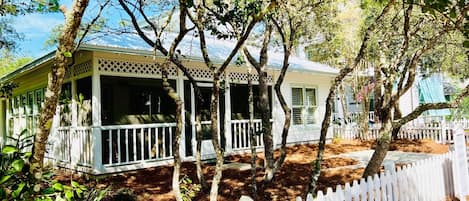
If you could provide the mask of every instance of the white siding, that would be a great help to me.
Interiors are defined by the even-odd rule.
[[[324,75],[309,73],[288,72],[285,78],[284,84],[283,84],[281,89],[288,104],[291,108],[292,99],[291,88],[297,86],[313,87],[317,89],[317,103],[318,107],[317,118],[317,123],[312,125],[291,125],[288,138],[287,139],[287,143],[314,141],[319,140],[321,124],[323,120],[325,112],[325,103],[329,90],[333,76],[329,75]],[[275,138],[275,143],[278,145],[281,141],[281,135],[284,119],[284,113],[274,92],[273,111],[273,116],[274,124],[273,126]],[[331,137],[332,133],[328,131],[328,136]]]

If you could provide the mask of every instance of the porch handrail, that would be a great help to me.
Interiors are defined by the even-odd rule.
[[[248,119],[243,119],[239,120],[231,120],[232,123],[249,123],[250,120]],[[255,123],[262,122],[262,120],[260,119],[254,119],[253,122]],[[273,122],[273,119],[270,119],[270,122]]]
[[[150,124],[135,124],[117,125],[98,126],[96,127],[101,129],[101,130],[120,129],[129,129],[148,128],[153,128],[168,127],[172,127],[176,126],[176,123],[152,123]]]

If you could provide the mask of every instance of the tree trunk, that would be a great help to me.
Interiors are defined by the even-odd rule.
[[[50,130],[52,126],[52,120],[56,110],[67,65],[70,55],[74,48],[74,43],[81,21],[84,12],[88,4],[89,0],[75,0],[73,4],[70,12],[64,13],[66,17],[66,21],[64,29],[59,38],[59,44],[55,56],[55,60],[48,77],[47,90],[45,94],[45,98],[44,107],[41,112],[38,122],[38,127],[36,131],[33,149],[33,155],[31,160],[32,166],[32,170],[36,173],[41,173],[42,171],[44,157],[46,144],[48,140]]]
[[[335,78],[329,91],[328,96],[326,100],[326,109],[323,121],[321,127],[321,131],[317,155],[317,159],[315,160],[313,168],[307,193],[313,193],[316,187],[316,183],[319,177],[321,164],[322,163],[325,146],[326,137],[328,129],[330,125],[330,120],[332,108],[336,90],[338,85],[340,85],[345,76],[357,67],[360,61],[362,60],[365,53],[365,49],[367,48],[367,43],[370,38],[371,33],[373,32],[377,25],[385,15],[387,13],[388,13],[395,2],[395,0],[390,0],[387,4],[383,9],[378,17],[374,21],[367,29],[364,34],[362,44],[360,48],[352,66],[340,70],[339,75]],[[306,198],[306,194],[304,197]]]
[[[215,173],[212,182],[210,194],[210,201],[216,201],[218,194],[218,187],[222,177],[222,170],[224,155],[223,157],[223,152],[221,148],[219,143],[218,130],[218,113],[217,113],[219,101],[220,85],[220,74],[216,71],[213,76],[213,84],[211,102],[211,128],[212,142],[216,155],[216,160]]]
[[[347,103],[345,95],[345,90],[343,84],[343,82],[340,86],[339,84],[338,91],[339,89],[338,93],[340,97],[341,104],[343,115],[343,125],[341,124],[342,126],[346,124],[347,114],[348,113],[347,106],[348,106]]]
[[[274,175],[274,170],[273,143],[272,126],[270,122],[271,115],[270,112],[270,104],[268,92],[267,77],[267,72],[265,72],[265,67],[258,71],[259,77],[259,95],[260,99],[259,103],[260,107],[259,108],[261,115],[262,129],[264,145],[265,162],[264,164],[265,170],[264,181],[270,182]]]
[[[254,200],[257,200],[257,193],[256,174],[256,160],[257,156],[256,147],[254,144],[256,140],[255,135],[256,135],[254,127],[254,102],[253,91],[252,80],[251,67],[249,67],[248,72],[248,79],[249,95],[248,99],[249,105],[249,134],[250,138],[251,160],[251,175],[252,195]]]
[[[394,110],[395,112],[394,119],[401,119],[402,117],[402,113],[399,106],[399,101],[396,101],[394,104]],[[399,126],[394,126],[393,130],[392,131],[392,139],[398,139],[398,135],[401,127],[403,126],[401,125],[397,125]]]
[[[330,88],[329,94],[326,100],[326,109],[323,122],[322,121],[321,132],[318,147],[317,157],[313,165],[312,173],[307,193],[313,193],[317,188],[316,184],[318,180],[320,173],[321,169],[321,165],[325,148],[326,137],[328,129],[330,125],[330,119],[332,111],[332,107],[335,95],[335,90],[342,80],[345,75],[349,73],[350,71],[341,70],[341,73]]]
[[[168,73],[167,68],[169,65],[169,60],[163,64],[161,69],[162,73],[162,84],[164,90],[168,95],[176,104],[176,109],[175,114],[176,122],[175,139],[173,140],[172,149],[174,161],[173,167],[174,167],[173,171],[172,186],[176,200],[181,201],[183,200],[181,195],[179,179],[180,174],[181,162],[179,146],[180,146],[182,128],[183,124],[182,119],[182,111],[183,103],[179,96],[176,92],[172,87],[168,81]]]
[[[196,170],[197,178],[202,187],[203,192],[204,191],[208,191],[208,187],[204,177],[203,170],[201,153],[202,143],[202,133],[201,116],[200,111],[201,110],[197,109],[195,110],[199,110],[196,114]],[[196,103],[196,109],[197,107],[198,103],[197,105]]]
[[[388,114],[388,117],[383,124],[379,132],[381,137],[378,139],[376,147],[374,152],[369,162],[366,167],[364,172],[362,178],[366,178],[369,176],[373,176],[378,173],[382,163],[386,155],[390,145],[391,141],[391,138],[392,124]]]
[[[289,66],[289,64],[288,64],[291,48],[286,48],[285,46],[284,51],[285,51],[284,56],[284,60],[281,72],[274,87],[276,94],[285,116],[283,130],[282,128],[280,155],[278,159],[276,161],[274,165],[274,169],[273,171],[274,173],[278,171],[280,169],[284,162],[286,157],[286,148],[287,138],[289,133],[289,129],[291,124],[291,109],[289,108],[287,103],[282,93],[281,88],[283,82],[287,71]]]
[[[365,137],[367,137],[369,130],[369,109],[370,103],[369,99],[368,94],[363,94],[362,103],[362,111],[360,115],[359,114],[360,120],[359,125],[361,125],[360,128],[360,133],[362,137],[361,139],[368,139]]]

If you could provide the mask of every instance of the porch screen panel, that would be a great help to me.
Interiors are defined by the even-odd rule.
[[[62,85],[62,90],[59,99],[60,120],[60,127],[71,126],[71,102],[72,96],[71,87],[71,83],[66,83]]]
[[[77,115],[78,123],[77,121],[78,126],[91,126],[92,124],[92,112],[91,108],[92,92],[92,84],[91,77],[86,77],[81,79],[77,80],[77,95],[78,100]]]
[[[129,78],[105,76],[102,76],[101,80],[102,84],[102,90],[101,94],[102,100],[102,121],[103,125],[143,124],[156,123],[168,123],[175,122],[175,103],[166,93],[163,89],[161,80],[157,79]],[[176,90],[176,82],[173,80],[169,80],[171,86]]]
[[[248,99],[249,95],[249,88],[247,84],[230,84],[231,112],[232,112],[231,119],[234,120],[243,120],[249,119],[249,103]],[[258,85],[253,85],[253,91],[254,113],[254,119],[261,119],[260,108],[260,104],[259,89]],[[268,95],[270,110],[272,110],[272,87],[268,85]]]

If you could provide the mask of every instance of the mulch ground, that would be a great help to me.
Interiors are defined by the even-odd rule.
[[[313,145],[308,144],[288,147],[286,160],[280,171],[276,173],[273,182],[266,184],[262,182],[263,170],[258,167],[256,176],[258,191],[257,200],[293,200],[306,191],[309,181],[312,168],[311,162],[316,158],[317,145]],[[159,201],[174,200],[171,190],[172,166],[163,166],[109,176],[99,179],[96,183],[81,177],[74,178],[80,180],[89,184],[93,184],[100,188],[110,186],[114,192],[124,188],[130,189],[136,195],[139,200],[157,200]],[[243,195],[250,195],[251,190],[250,183],[250,170],[244,171],[230,169],[224,171],[221,183],[219,187],[219,201],[237,201]],[[327,144],[326,147],[325,159],[321,168],[333,168],[357,164],[357,162],[350,158],[330,157],[343,153],[364,150],[368,150],[374,147],[376,143],[369,141],[344,141],[333,144]],[[328,187],[334,187],[360,178],[364,168],[354,169],[341,168],[322,171],[319,180],[319,190],[324,190]],[[395,140],[391,146],[391,150],[416,152],[435,153],[440,154],[448,151],[448,146],[435,143],[429,140]],[[194,181],[196,181],[196,173],[194,163],[183,163],[181,171],[181,175],[186,175]],[[250,163],[250,154],[245,154],[226,157],[226,162],[239,162]],[[214,171],[213,164],[205,164],[204,169],[204,175],[210,185]],[[200,192],[194,200],[199,200],[203,201],[208,200],[209,192]],[[67,173],[62,172],[56,179],[64,181],[68,180],[71,176]],[[263,159],[262,152],[258,154],[257,164],[263,164]],[[279,156],[278,151],[274,155]]]

